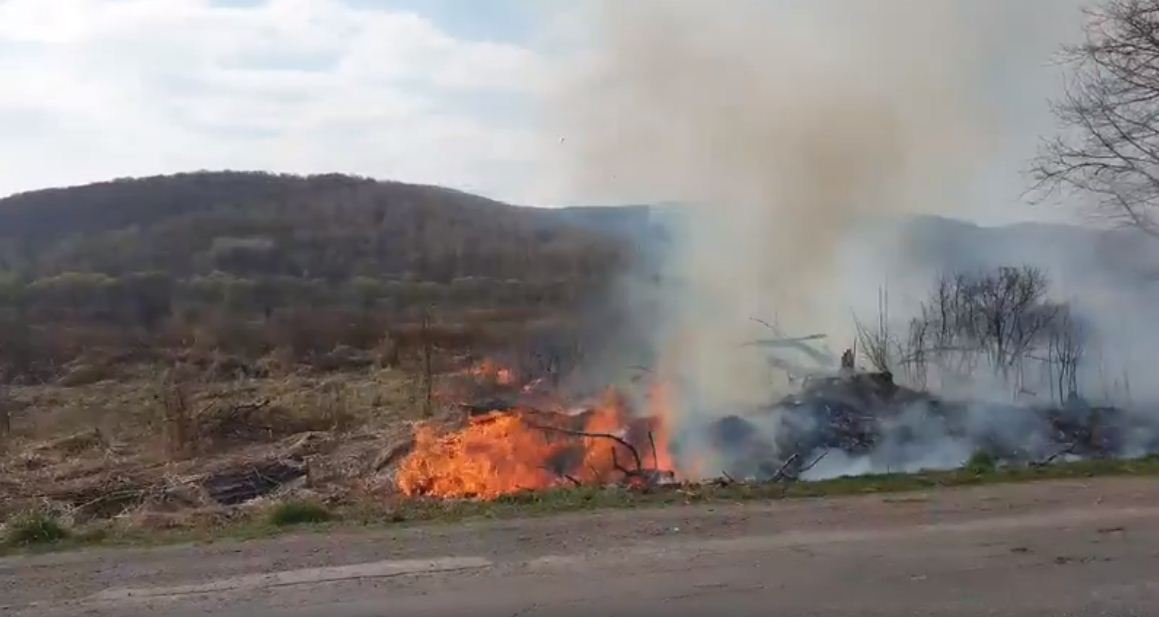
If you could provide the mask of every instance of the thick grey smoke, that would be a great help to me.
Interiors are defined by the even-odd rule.
[[[871,297],[876,280],[851,290],[836,268],[842,240],[867,216],[954,208],[987,155],[994,126],[978,85],[985,75],[991,15],[956,2],[833,2],[781,3],[735,0],[731,2],[655,1],[605,3],[597,16],[598,52],[586,58],[559,104],[574,181],[587,192],[618,200],[670,200],[693,205],[666,263],[670,295],[654,321],[663,370],[680,385],[678,415],[685,419],[768,402],[778,387],[760,350],[741,344],[765,333],[750,317],[774,321],[788,333],[824,332],[841,345],[850,340],[850,297]]]
[[[1083,371],[1084,389],[1120,367],[1092,350],[1125,347],[1149,318],[1149,293],[1133,291],[1139,277],[1106,277],[1116,266],[1082,252],[1065,230],[1011,228],[1010,238],[955,228],[956,224],[913,214],[992,220],[996,202],[1014,210],[1024,186],[1018,177],[1041,132],[1050,131],[1048,100],[1058,76],[1050,64],[1052,53],[1079,32],[1079,0],[880,0],[758,1],[641,0],[598,4],[587,40],[597,43],[567,70],[549,115],[552,139],[560,138],[571,193],[610,203],[678,202],[686,206],[660,264],[661,285],[631,280],[624,285],[632,342],[650,334],[660,375],[671,386],[681,459],[686,475],[759,464],[745,449],[787,453],[785,439],[824,434],[824,419],[770,411],[770,403],[799,387],[770,365],[766,349],[748,344],[763,337],[826,334],[832,360],[854,341],[852,314],[876,320],[880,287],[888,287],[892,324],[900,330],[925,298],[933,278],[947,272],[1023,264],[1040,265],[1054,282],[1054,301],[1068,301],[1092,327],[1091,354]],[[1011,394],[1027,395],[1031,376],[1014,388],[984,376],[963,386],[973,402],[941,417],[926,403],[915,403],[879,426],[882,440],[865,454],[834,453],[813,474],[951,467],[982,446],[1029,460],[1055,449],[1059,419],[1011,412]],[[1124,419],[1116,451],[1134,451],[1154,441],[1153,423]],[[729,426],[754,435],[721,440]],[[1135,356],[1156,346],[1132,344]],[[773,323],[775,333],[753,318]]]

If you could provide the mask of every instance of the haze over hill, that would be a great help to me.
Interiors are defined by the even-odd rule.
[[[676,206],[542,208],[513,206],[451,189],[338,175],[297,176],[247,172],[200,172],[111,182],[19,194],[0,200],[0,301],[6,314],[44,323],[160,324],[173,317],[202,322],[211,314],[268,319],[283,310],[352,310],[396,321],[414,318],[426,306],[451,315],[477,310],[592,311],[625,299],[611,295],[610,285],[648,258],[653,266],[666,258],[667,227],[682,211]],[[1069,296],[1098,289],[1105,293],[1083,295],[1087,303],[1121,297],[1121,290],[1152,279],[1159,252],[1149,240],[1129,231],[1102,231],[1037,223],[991,228],[939,217],[877,218],[838,245],[847,296],[838,300],[863,315],[873,309],[878,286],[890,286],[897,315],[919,300],[935,273],[1012,264],[1036,264],[1053,276],[1058,293]],[[646,280],[625,279],[636,290]]]
[[[447,283],[462,276],[525,281],[594,280],[608,277],[634,247],[654,249],[680,207],[639,205],[548,208],[514,206],[452,189],[334,174],[302,176],[256,172],[194,172],[27,192],[0,199],[0,271],[32,280],[74,271],[115,275],[161,271],[178,278],[216,273],[240,276],[277,276],[340,282],[359,277]],[[1013,263],[1031,263],[1055,271],[1059,281],[1093,271],[1126,282],[1153,279],[1159,250],[1145,235],[1129,230],[1097,230],[1064,225],[1029,223],[990,227],[933,215],[872,218],[860,233],[847,238],[858,251],[875,249],[893,260],[891,271],[961,270]],[[902,262],[917,262],[923,267],[902,267]]]

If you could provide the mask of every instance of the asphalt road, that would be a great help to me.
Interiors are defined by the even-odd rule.
[[[1159,480],[1105,479],[1002,486],[919,494],[590,513],[539,519],[288,537],[265,541],[126,551],[103,550],[0,560],[0,615],[217,615],[242,617],[462,615],[506,617],[548,615],[934,615],[1151,616],[1159,614]]]

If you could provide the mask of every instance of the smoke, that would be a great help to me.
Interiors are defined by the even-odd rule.
[[[598,49],[579,61],[554,109],[567,143],[568,169],[579,192],[619,202],[675,201],[689,206],[664,259],[663,309],[651,316],[662,371],[680,386],[678,419],[684,423],[767,402],[781,388],[760,349],[743,344],[770,333],[751,318],[773,322],[788,334],[826,333],[839,347],[851,342],[850,298],[870,296],[879,279],[852,289],[838,267],[843,239],[868,216],[953,209],[987,154],[993,118],[977,94],[987,61],[988,13],[948,2],[841,2],[777,3],[737,0],[725,4],[681,0],[602,3],[594,20]]]

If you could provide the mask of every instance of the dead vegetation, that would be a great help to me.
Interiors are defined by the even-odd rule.
[[[322,502],[351,504],[363,499],[379,499],[390,484],[386,475],[410,440],[407,422],[421,414],[408,397],[409,372],[371,367],[326,374],[295,373],[274,378],[239,377],[226,381],[194,365],[182,364],[160,370],[144,366],[130,378],[69,385],[8,386],[0,398],[4,421],[0,431],[0,521],[25,512],[41,512],[68,527],[110,520],[137,527],[163,529],[223,524],[270,501],[305,493]],[[384,460],[383,453],[396,453]]]
[[[569,396],[560,376],[580,361],[579,345],[534,346],[528,339],[507,341],[505,355],[482,357],[443,345],[446,335],[425,319],[414,329],[387,333],[375,352],[340,346],[311,356],[313,364],[303,364],[297,352],[280,346],[258,361],[195,345],[162,363],[88,354],[86,364],[113,363],[115,378],[8,386],[0,401],[8,422],[0,433],[0,520],[25,512],[40,512],[68,528],[108,522],[137,529],[217,528],[273,515],[278,503],[315,504],[329,512],[402,511],[415,503],[514,500],[529,492],[621,490],[645,494],[700,494],[706,485],[676,476],[661,380],[654,370],[632,382],[648,395],[632,400],[613,387],[596,396]],[[847,350],[838,369],[817,345],[825,335],[791,336],[762,321],[775,337],[753,343],[768,352],[772,365],[791,374],[795,394],[699,428],[722,459],[720,469],[699,470],[709,485],[776,496],[790,493],[802,478],[834,461],[876,455],[884,444],[902,449],[927,437],[922,430],[972,443],[999,468],[1036,469],[1075,458],[1122,457],[1133,420],[1119,408],[1090,406],[1071,398],[1068,405],[1003,407],[1004,422],[1035,432],[1032,445],[973,420],[969,405],[933,396],[913,381],[981,367],[998,376],[1018,379],[1027,363],[1042,362],[1057,369],[1049,381],[1059,394],[1075,391],[1083,347],[1082,329],[1064,306],[1047,302],[1042,274],[1025,268],[942,279],[904,336],[891,329],[884,289],[876,326],[859,325],[858,351],[877,371],[857,370],[857,351]],[[286,524],[311,515],[287,509]]]

